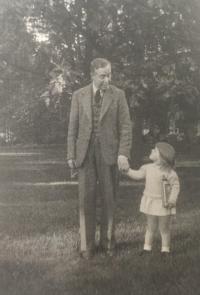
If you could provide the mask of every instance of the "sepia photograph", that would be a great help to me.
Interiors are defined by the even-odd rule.
[[[0,295],[198,295],[200,284],[200,113],[200,0],[0,0]]]

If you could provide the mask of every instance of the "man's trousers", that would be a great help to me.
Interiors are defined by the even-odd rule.
[[[107,165],[104,160],[101,151],[101,147],[98,138],[96,138],[91,140],[87,155],[82,166],[79,169],[79,197],[80,231],[80,236],[81,242],[80,247],[80,251],[93,251],[95,246],[96,218],[96,207],[97,195],[99,196],[101,205],[100,224],[100,245],[107,250],[111,250],[114,246],[115,239],[114,238],[114,216],[116,196],[118,189],[118,172],[117,165]]]

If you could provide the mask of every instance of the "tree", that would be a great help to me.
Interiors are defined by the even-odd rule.
[[[107,58],[112,62],[114,83],[123,88],[126,92],[134,127],[134,132],[137,138],[133,143],[133,158],[140,158],[143,122],[148,122],[149,126],[159,125],[163,133],[168,133],[169,120],[175,119],[181,114],[179,122],[187,134],[187,127],[199,119],[199,80],[200,66],[199,62],[200,52],[200,5],[198,0],[187,1],[183,0],[87,0],[36,0],[29,2],[20,0],[14,3],[2,1],[4,10],[1,16],[0,23],[7,26],[6,35],[5,52],[10,53],[6,60],[4,57],[1,67],[7,67],[3,78],[2,97],[9,96],[11,100],[5,100],[11,110],[13,103],[13,97],[17,97],[20,108],[14,106],[14,111],[10,111],[19,121],[28,120],[26,127],[30,130],[29,134],[33,134],[32,126],[37,129],[40,138],[46,138],[43,133],[51,134],[52,140],[59,140],[52,137],[61,129],[60,138],[65,138],[70,101],[72,91],[89,82],[89,64],[94,57],[103,56]],[[49,101],[49,105],[41,115],[39,124],[38,118],[31,115],[34,109],[36,114],[45,100]],[[40,124],[53,125],[49,129],[39,128]],[[7,63],[13,60],[12,52],[14,52],[14,66],[9,63],[9,70]],[[8,80],[18,85],[8,87]],[[41,35],[46,37],[46,42],[40,42]],[[10,89],[18,89],[18,95]],[[31,140],[36,141],[36,136]],[[1,37],[4,31],[2,27]],[[17,128],[18,124],[14,124]]]

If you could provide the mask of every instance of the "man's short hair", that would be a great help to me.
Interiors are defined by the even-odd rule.
[[[95,71],[97,69],[106,67],[106,66],[111,64],[107,59],[101,58],[95,58],[91,63],[90,68],[90,72],[93,74]]]

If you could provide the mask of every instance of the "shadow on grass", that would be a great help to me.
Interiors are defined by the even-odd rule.
[[[140,250],[142,247],[142,242],[140,240],[136,240],[134,241],[121,241],[116,244],[116,255],[124,254],[125,252],[136,251]]]
[[[48,279],[46,275],[48,269],[48,265],[42,265],[38,263],[36,265],[34,262],[10,261],[0,261],[0,294],[5,295],[25,295],[29,294],[34,295],[39,294],[43,295],[52,294],[56,294],[56,287],[52,282],[48,282]],[[52,292],[52,289],[55,289],[55,291]]]
[[[147,259],[137,255],[143,244],[145,221],[139,212],[139,206],[141,195],[142,187],[120,188],[120,192],[117,207],[116,218],[117,240],[116,255],[112,257],[104,257],[98,254],[90,261],[81,260],[77,254],[75,244],[78,237],[78,210],[77,187],[70,188],[62,187],[15,187],[11,185],[13,181],[52,181],[66,179],[67,174],[64,165],[59,164],[65,158],[65,153],[59,153],[43,150],[40,154],[24,158],[20,157],[5,157],[0,159],[1,166],[0,213],[1,252],[0,267],[0,294],[5,295],[122,295],[197,295],[199,288],[199,263],[200,259],[199,242],[200,237],[199,232],[199,183],[192,180],[199,177],[200,169],[189,168],[180,170],[183,184],[177,211],[177,219],[172,238],[172,246],[175,253],[169,261],[162,261],[160,254],[160,236],[155,244],[153,255]],[[3,186],[6,180],[7,185]]]
[[[184,253],[175,253],[166,260],[161,256],[159,251],[153,251],[153,255],[144,257],[139,256],[137,251],[134,250],[134,243],[130,242],[131,243],[120,243],[119,246],[120,252],[126,250],[123,255],[116,254],[116,256],[110,258],[97,256],[91,261],[80,261],[76,270],[71,272],[71,275],[68,277],[66,285],[67,294],[76,295],[86,295],[90,294],[103,295],[117,294],[122,295],[128,295],[132,294],[143,295],[177,295],[181,294],[186,295],[196,295],[199,283],[199,262],[200,255],[196,248],[197,244],[191,249],[187,248]]]

